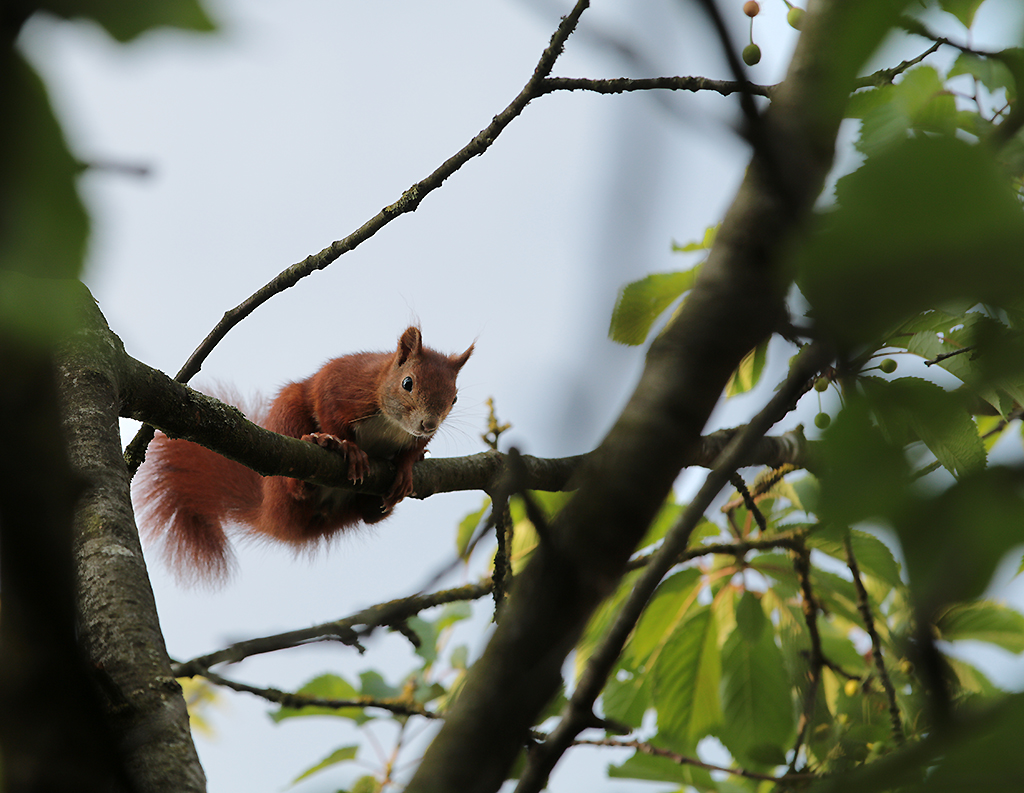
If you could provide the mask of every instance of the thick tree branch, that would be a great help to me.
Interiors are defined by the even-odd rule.
[[[0,748],[3,754],[1,787],[6,791],[81,791],[85,793],[112,793],[136,789],[128,778],[116,737],[96,689],[95,673],[77,644],[74,565],[71,553],[73,510],[87,483],[69,465],[51,351],[0,333],[0,560],[0,596],[3,600],[0,630]]]
[[[128,475],[121,452],[117,406],[127,358],[119,345],[111,343],[111,335],[90,294],[77,283],[82,313],[82,330],[63,343],[57,357],[62,416],[71,466],[89,486],[76,507],[73,544],[79,645],[100,680],[106,708],[118,737],[129,775],[139,791],[204,791],[206,782],[193,745],[185,704],[170,668],[130,502]]]

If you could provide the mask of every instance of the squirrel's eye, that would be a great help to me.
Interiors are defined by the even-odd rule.
[[[453,405],[457,402],[458,398],[458,396],[457,395],[453,397],[452,404]]]
[[[410,393],[413,389],[413,382],[412,378],[407,376],[402,382],[402,388]]]

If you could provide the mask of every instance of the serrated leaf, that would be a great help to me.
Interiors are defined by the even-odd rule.
[[[862,386],[872,405],[872,411],[882,431],[898,444],[907,430],[911,430],[928,448],[949,472],[959,477],[984,468],[987,456],[976,426],[967,409],[961,394],[945,391],[936,384],[921,379],[908,377],[890,381],[874,378],[862,378]]]
[[[631,571],[625,575],[612,595],[604,600],[592,616],[582,636],[577,644],[574,659],[574,669],[577,676],[582,675],[585,668],[594,650],[604,637],[620,610],[623,603],[631,592],[638,576],[640,571]]]
[[[308,777],[317,772],[342,762],[356,759],[358,749],[357,745],[340,747],[321,761],[308,769],[295,778],[292,782],[292,785]]]
[[[819,513],[831,523],[843,526],[853,524],[871,517],[888,517],[899,513],[905,506],[907,489],[910,481],[908,465],[901,449],[887,442],[881,431],[871,420],[866,401],[854,395],[825,432],[822,443],[822,465],[820,480]],[[865,499],[863,493],[871,493],[871,499]]]
[[[718,736],[741,765],[757,765],[773,746],[783,757],[795,731],[792,690],[781,651],[776,644],[774,630],[764,630],[757,642],[747,641],[739,631],[732,632],[722,649],[722,701],[723,717]]]
[[[687,568],[665,579],[658,587],[647,606],[625,649],[625,657],[633,668],[642,668],[650,664],[652,655],[660,651],[678,627],[688,617],[696,602],[696,588],[700,580],[700,571],[694,568]]]
[[[872,575],[892,587],[902,586],[900,567],[889,547],[875,536],[863,531],[855,530],[850,532],[851,543],[858,566],[863,574]],[[808,545],[829,555],[845,564],[848,560],[843,540],[818,533],[808,537]]]
[[[651,676],[621,669],[618,674],[607,682],[601,696],[602,710],[607,718],[615,722],[637,729],[642,725],[643,717],[651,706]]]
[[[1020,517],[1024,512],[1021,475],[1013,469],[993,467],[964,478],[934,497],[920,502],[914,509],[906,511],[893,523],[902,545],[912,593],[920,606],[929,616],[949,603],[972,600],[980,595],[991,579],[996,566],[1009,550],[1020,542]]]
[[[735,612],[736,628],[748,642],[758,642],[768,622],[761,605],[760,597],[748,590],[744,592],[737,603]]]
[[[409,628],[411,628],[419,639],[419,644],[413,650],[429,665],[437,659],[437,646],[439,635],[439,630],[435,624],[420,617],[411,617],[406,622]]]
[[[702,607],[675,631],[654,664],[653,675],[652,703],[657,710],[659,733],[676,742],[686,743],[695,742],[721,721],[722,715],[719,699],[719,683],[722,672],[718,643],[717,625],[710,607]]]
[[[1012,73],[1005,63],[998,59],[985,57],[971,53],[960,53],[946,77],[951,78],[962,75],[969,75],[975,78],[991,92],[1014,86],[1015,82]]]
[[[885,86],[857,95],[855,105],[848,114],[862,118],[861,133],[856,145],[858,149],[869,156],[879,153],[907,139],[909,130],[950,134],[955,130],[957,123],[957,112],[954,98],[944,85],[935,69],[929,66],[920,66],[906,72],[898,84]]]
[[[688,765],[678,763],[668,757],[658,756],[638,751],[620,765],[608,765],[608,776],[612,778],[625,778],[668,783],[685,786],[692,786],[700,790],[711,790],[715,789],[709,773],[703,769]]]
[[[972,640],[993,644],[1014,653],[1024,652],[1024,614],[1003,604],[988,600],[957,604],[944,611],[938,618],[935,624],[942,639],[949,641]]]
[[[698,268],[670,273],[655,273],[627,285],[621,290],[613,310],[608,337],[619,343],[633,346],[641,344],[646,340],[653,324],[666,309],[692,287]]]
[[[361,695],[354,687],[340,676],[332,674],[324,674],[312,679],[295,693],[317,699],[344,701],[357,700]],[[360,707],[338,708],[312,706],[299,709],[282,707],[269,715],[275,723],[291,718],[321,715],[350,719],[360,724],[372,719]]]
[[[732,397],[749,391],[755,387],[759,381],[765,365],[768,346],[767,340],[745,355],[741,362],[728,381],[725,392],[727,397]]]
[[[1018,303],[1024,295],[1024,267],[1020,267],[1020,250],[1024,249],[1024,215],[1006,176],[986,146],[968,144],[949,135],[912,138],[877,156],[869,157],[861,168],[840,180],[836,190],[840,208],[822,217],[817,232],[809,235],[798,257],[799,285],[823,331],[845,344],[870,342],[908,316],[955,299],[1001,306]],[[984,260],[984,271],[969,265]]]

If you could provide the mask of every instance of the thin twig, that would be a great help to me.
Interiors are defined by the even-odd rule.
[[[765,517],[757,506],[753,497],[745,482],[738,472],[734,472],[730,478],[730,481],[739,493],[748,511],[754,518],[758,525],[759,530],[763,534],[767,532],[767,523]]]
[[[508,497],[506,493],[500,502],[492,500],[492,519],[495,529],[497,544],[493,565],[493,576],[494,622],[499,622],[512,579],[511,554],[513,525],[511,519]]]
[[[171,664],[175,677],[205,676],[210,667],[223,663],[235,663],[251,656],[323,641],[339,641],[359,648],[358,640],[367,630],[356,631],[357,626],[377,627],[401,621],[431,607],[457,601],[478,599],[487,595],[491,590],[491,582],[486,580],[478,584],[473,584],[429,594],[399,599],[365,609],[346,618],[307,628],[235,643],[221,650],[181,663]]]
[[[329,699],[282,691],[274,688],[262,688],[231,680],[209,671],[205,671],[202,676],[211,682],[240,692],[253,694],[285,708],[300,709],[306,707],[316,707],[340,710],[346,708],[375,708],[382,709],[401,716],[416,715],[431,719],[443,718],[440,714],[426,709],[417,703],[402,698],[388,699],[378,699],[371,697],[362,697],[346,700]]]
[[[924,361],[925,365],[929,367],[949,358],[975,350],[973,346],[967,346],[949,352],[940,354],[932,359]]]
[[[726,96],[736,93],[743,93],[765,97],[770,97],[773,86],[762,85],[734,80],[716,80],[704,77],[688,76],[667,76],[650,78],[624,78],[602,79],[554,77],[545,79],[541,87],[543,93],[566,90],[570,91],[583,90],[603,94],[615,94],[627,92],[657,90],[690,91],[690,92],[711,91]]]
[[[894,736],[898,743],[902,743],[904,738],[901,715],[894,687],[888,673],[882,653],[881,641],[876,628],[866,589],[863,583],[852,545],[851,535],[847,531],[844,541],[848,567],[851,571],[858,598],[858,607],[872,643],[873,660],[881,683],[888,699],[890,719]]]
[[[785,782],[810,781],[820,777],[810,773],[790,773],[780,776],[774,776],[738,768],[729,768],[706,763],[698,759],[677,753],[651,744],[643,741],[615,739],[580,739],[575,741],[573,745],[585,745],[632,748],[649,755],[663,757],[682,765],[687,765],[713,772],[721,772],[750,779],[775,782]]]
[[[857,88],[880,86],[892,83],[894,79],[908,69],[921,62],[940,48],[945,41],[936,41],[934,44],[917,57],[903,61],[894,67],[879,70],[871,74],[856,80],[855,84]]]
[[[793,751],[793,756],[789,766],[789,772],[794,772],[815,711],[817,693],[825,661],[817,621],[819,606],[810,581],[810,552],[804,544],[794,554],[794,565],[800,584],[802,595],[802,608],[811,643],[809,679],[803,707],[798,726],[798,732]]]

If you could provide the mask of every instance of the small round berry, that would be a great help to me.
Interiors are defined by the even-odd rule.
[[[879,368],[883,373],[890,374],[894,372],[897,368],[897,362],[891,358],[886,358],[879,363]]]
[[[831,417],[826,412],[821,412],[815,416],[814,423],[817,428],[823,430],[829,426],[831,422]]]
[[[820,393],[824,392],[828,389],[829,385],[829,380],[825,377],[820,377],[815,381],[814,386],[815,391]]]
[[[787,16],[787,23],[793,28],[800,31],[802,28],[805,12],[803,8],[793,7],[789,9]]]
[[[746,45],[742,51],[742,59],[747,66],[754,66],[761,60],[761,52],[759,46],[753,43]]]
[[[848,698],[856,695],[859,689],[859,680],[851,679],[845,683],[844,692]]]
[[[754,0],[747,0],[743,6],[743,11],[747,16],[752,18],[757,16],[760,11],[759,3]]]

